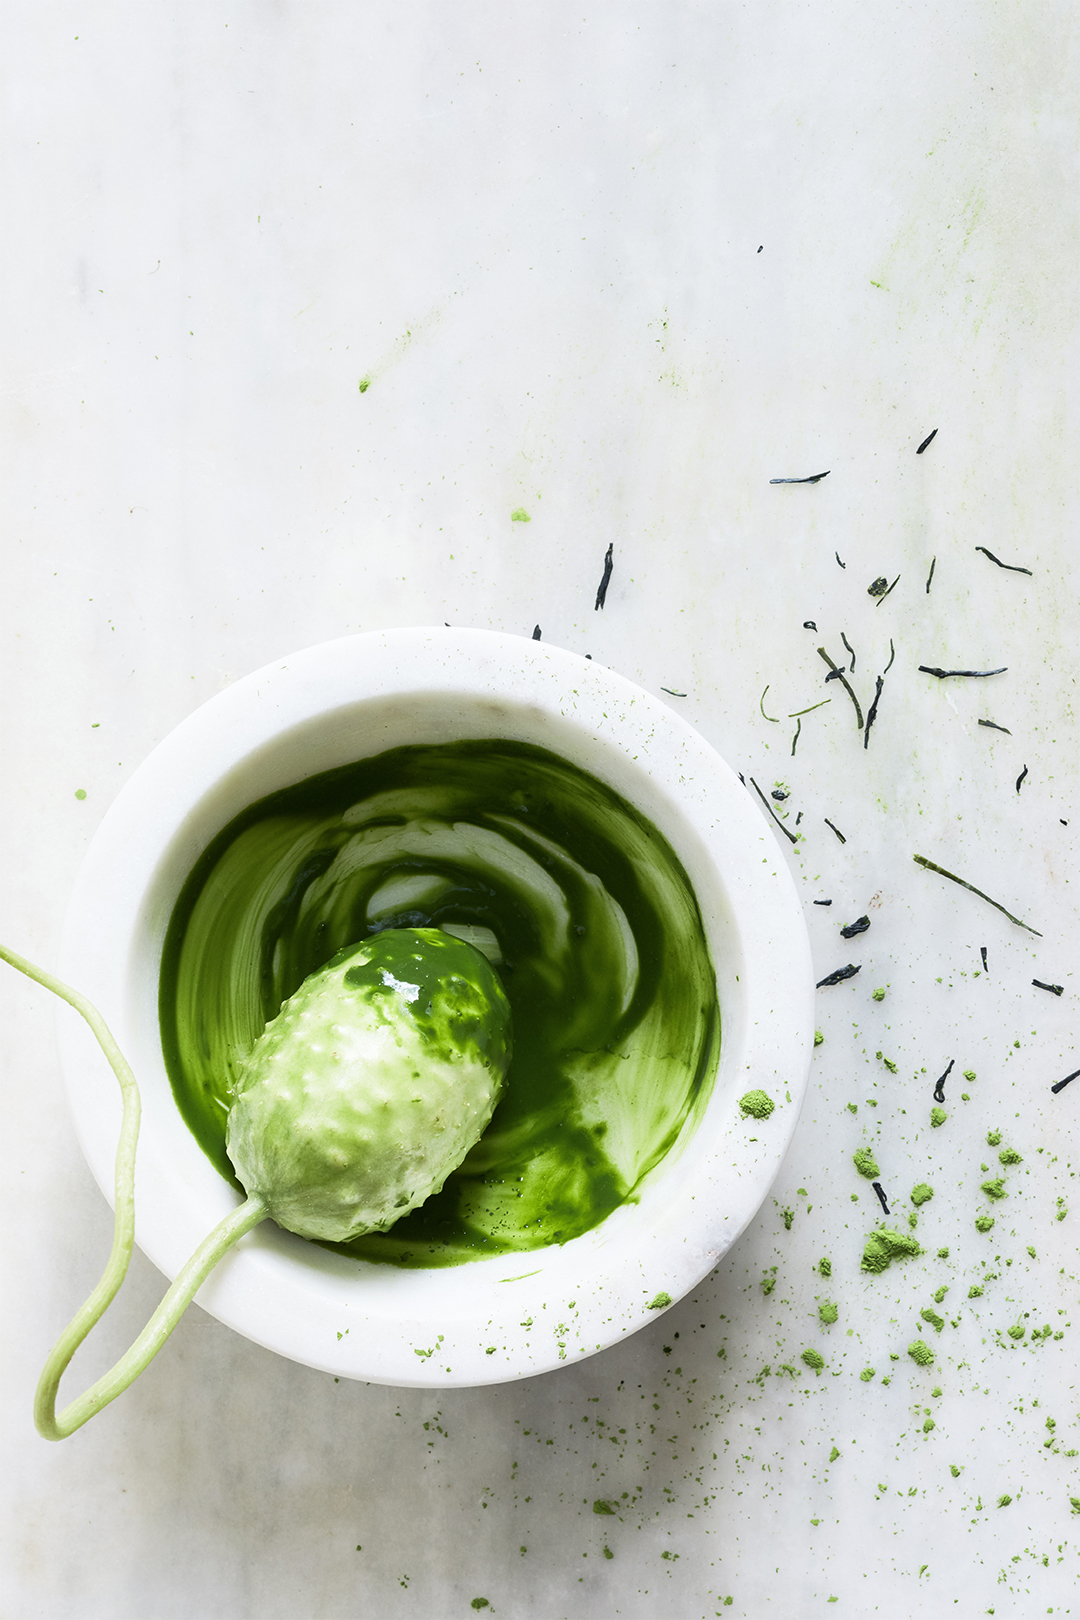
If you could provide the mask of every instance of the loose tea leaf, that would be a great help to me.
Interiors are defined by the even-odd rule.
[[[609,583],[613,569],[613,543],[608,546],[605,556],[602,578],[598,587],[594,607],[594,612],[604,607]]]
[[[781,831],[795,845],[798,841],[797,837],[780,821],[768,800],[754,779],[750,778],[751,784]]]
[[[978,719],[978,725],[986,728],[995,729],[1002,732],[1007,735],[1012,735],[1011,731],[1004,727],[990,720],[982,719]]]
[[[933,1095],[936,1103],[943,1104],[945,1101],[944,1084],[952,1070],[955,1060],[951,1059],[946,1069],[936,1082]]]
[[[954,677],[984,678],[1008,671],[1006,666],[996,669],[984,671],[966,670],[946,670],[938,667],[918,666],[920,672],[928,673],[940,679]]]
[[[1059,997],[1063,994],[1063,986],[1054,984],[1046,983],[1033,978],[1032,985],[1047,991]]]
[[[928,447],[938,432],[936,427],[919,445],[915,453],[920,456]]]
[[[847,842],[845,835],[827,818],[824,818],[825,822],[834,832],[842,844]]]
[[[801,478],[776,478],[770,479],[770,485],[799,484],[815,484],[820,481],[829,474],[828,470],[819,474]]]
[[[817,983],[816,988],[834,985],[854,977],[861,969],[861,965],[849,964],[845,967],[835,970]]]
[[[1015,565],[1010,565],[1002,562],[991,552],[985,546],[975,546],[975,550],[984,554],[994,563],[1000,568],[1012,571],[1016,571],[1032,577],[1032,571],[1026,568]]]
[[[924,857],[915,853],[912,858],[920,865],[954,882],[985,900],[1001,912],[1013,923],[1024,928],[1039,937],[1043,937],[1041,933],[1015,916],[999,903],[974,886]]]
[[[819,655],[829,666],[850,696],[855,708],[858,728],[862,731],[864,722],[861,708],[857,698],[844,673],[834,662],[823,647],[818,647]]]
[[[842,927],[840,931],[843,938],[848,939],[866,931],[870,926],[870,918],[864,914],[853,923]]]

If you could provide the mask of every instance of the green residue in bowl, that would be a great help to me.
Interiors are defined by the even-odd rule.
[[[332,1247],[363,1259],[423,1268],[560,1243],[591,1229],[625,1201],[704,1111],[716,1069],[721,1035],[715,981],[694,892],[674,851],[654,826],[606,785],[549,752],[513,741],[475,741],[403,748],[308,779],[253,804],[223,830],[196,863],[174,909],[163,948],[159,1008],[165,1062],[180,1112],[216,1168],[235,1184],[225,1147],[225,1121],[245,1054],[303,980],[345,947],[390,927],[444,927],[488,954],[512,1005],[514,1052],[503,1097],[485,1134],[441,1190],[387,1231]]]

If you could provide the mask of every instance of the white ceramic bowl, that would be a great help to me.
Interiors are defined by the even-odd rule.
[[[66,926],[61,973],[99,1005],[140,1080],[144,1105],[137,1174],[137,1241],[169,1278],[238,1199],[200,1150],[174,1105],[162,1055],[157,1016],[158,977],[164,932],[183,881],[213,836],[241,810],[279,787],[400,745],[485,737],[514,739],[545,747],[610,785],[657,826],[679,855],[696,892],[715,969],[723,1025],[719,1071],[701,1123],[645,1180],[637,1200],[563,1246],[484,1259],[448,1269],[399,1270],[333,1254],[266,1223],[247,1236],[201,1289],[198,1302],[217,1318],[269,1349],[332,1374],[394,1385],[475,1385],[534,1375],[597,1352],[656,1317],[649,1305],[662,1293],[677,1301],[715,1266],[763,1201],[795,1129],[812,1051],[812,978],[807,937],[795,890],[769,826],[736,776],[694,730],[665,704],[592,661],[542,643],[481,631],[418,629],[367,634],[317,646],[250,675],[194,713],[157,748],[123,789],[98,830],[78,879]],[[78,1135],[98,1183],[110,1198],[120,1111],[115,1080],[76,1020],[61,1020],[61,1050]],[[777,1109],[765,1122],[743,1117],[737,1099],[756,1087],[772,1096]]]

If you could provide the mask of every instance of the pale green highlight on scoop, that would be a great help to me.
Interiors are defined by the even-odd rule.
[[[509,1060],[510,1009],[501,985],[481,953],[437,929],[389,931],[339,953],[326,967],[310,975],[262,1033],[241,1069],[226,1129],[227,1150],[245,1190],[262,1198],[272,1218],[306,1238],[345,1242],[365,1232],[385,1230],[439,1189],[480,1137],[496,1104]]]

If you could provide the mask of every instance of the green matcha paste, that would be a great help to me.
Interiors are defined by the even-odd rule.
[[[502,1096],[484,1135],[439,1191],[389,1229],[328,1246],[357,1257],[415,1267],[435,1266],[565,1242],[595,1226],[626,1201],[682,1134],[695,1128],[708,1099],[719,1056],[720,1018],[714,976],[695,896],[675,852],[652,824],[603,783],[547,751],[510,741],[474,741],[403,748],[308,779],[251,805],[216,837],[192,870],[173,911],[163,951],[158,1004],[165,1062],[182,1117],[220,1173],[237,1185],[226,1149],[227,1114],[247,1053],[308,975],[346,948],[388,928],[440,928],[480,948],[494,968],[512,1008],[513,1055]]]

